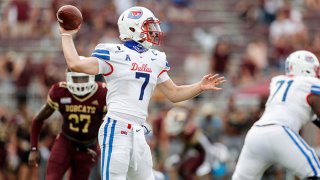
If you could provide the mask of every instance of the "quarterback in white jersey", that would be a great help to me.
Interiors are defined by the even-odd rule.
[[[137,117],[133,120],[138,124],[142,124],[146,118],[150,98],[156,85],[170,79],[166,72],[170,69],[164,53],[153,49],[147,49],[135,41],[127,41],[123,44],[100,44],[97,46],[92,54],[93,57],[96,57],[103,61],[100,65],[100,74],[108,74],[104,77],[108,83],[108,88],[113,89],[108,92],[107,98],[108,106],[108,111],[113,113],[123,113]],[[109,70],[111,67],[112,71]]]
[[[253,126],[248,132],[234,173],[232,179],[235,180],[257,180],[261,178],[265,170],[274,164],[279,164],[291,171],[300,178],[315,179],[320,179],[320,162],[314,150],[303,140],[299,134],[299,130],[308,122],[313,122],[319,126],[319,121],[314,117],[319,117],[320,113],[319,105],[320,103],[320,81],[318,77],[319,62],[315,55],[310,52],[301,50],[294,52],[287,57],[286,64],[286,75],[282,75],[272,78],[270,85],[270,93],[265,110],[262,116]]]
[[[197,83],[190,85],[186,85],[178,86],[172,81],[167,72],[170,69],[166,57],[165,53],[150,48],[154,44],[159,46],[162,35],[158,20],[151,11],[143,7],[133,7],[124,11],[120,16],[118,20],[118,26],[120,34],[120,38],[125,44],[112,44],[104,43],[97,45],[95,49],[92,53],[92,57],[86,57],[85,60],[80,61],[72,38],[72,34],[76,33],[79,29],[68,31],[60,27],[63,51],[68,67],[74,71],[90,74],[102,74],[105,76],[108,89],[107,98],[107,104],[108,112],[103,123],[100,128],[98,137],[101,150],[101,175],[103,180],[154,180],[152,165],[152,156],[144,135],[144,123],[148,114],[148,105],[153,92],[156,87],[172,102],[180,102],[191,98],[206,90],[221,90],[218,86],[226,81],[223,77],[209,74],[205,76]]]

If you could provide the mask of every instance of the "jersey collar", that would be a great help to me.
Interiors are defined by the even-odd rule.
[[[131,40],[132,41],[127,41],[124,43],[124,47],[125,45],[126,47],[139,53],[142,53],[148,51],[148,49],[144,47],[144,46],[140,44],[135,41]]]

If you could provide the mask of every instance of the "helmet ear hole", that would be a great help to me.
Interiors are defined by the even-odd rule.
[[[135,32],[135,28],[131,27],[129,29],[133,32]]]

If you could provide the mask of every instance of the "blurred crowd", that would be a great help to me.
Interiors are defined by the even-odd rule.
[[[190,137],[172,136],[166,127],[164,121],[168,111],[176,105],[168,103],[160,93],[156,92],[151,103],[149,121],[154,130],[148,138],[154,157],[154,167],[171,179],[178,179],[186,176],[196,179],[196,176],[210,175],[211,179],[229,179],[241,149],[246,131],[262,115],[268,92],[268,81],[271,76],[284,72],[284,63],[286,56],[294,50],[303,49],[310,50],[320,58],[320,36],[319,30],[320,0],[220,0],[216,3],[223,6],[219,13],[228,12],[235,28],[225,28],[220,22],[216,22],[219,17],[211,17],[203,18],[200,14],[206,11],[213,11],[210,6],[205,7],[206,3],[211,4],[211,0],[62,0],[0,0],[0,179],[20,180],[27,179],[44,179],[45,165],[54,138],[59,131],[60,115],[53,116],[47,123],[42,133],[40,146],[42,159],[39,168],[31,168],[26,164],[29,151],[29,129],[32,118],[46,100],[48,90],[53,83],[65,80],[65,65],[62,53],[55,13],[60,6],[66,4],[76,5],[82,11],[84,20],[79,32],[75,38],[79,55],[89,56],[95,45],[101,42],[119,43],[117,21],[119,14],[125,9],[134,5],[140,5],[151,9],[161,21],[161,27],[166,36],[160,49],[165,51],[171,48],[168,41],[175,41],[177,25],[194,25],[188,37],[196,47],[168,61],[172,64],[170,73],[182,83],[190,84],[199,80],[205,73],[221,73],[228,79],[223,91],[216,93],[206,93],[182,105],[188,109],[188,121],[182,128]],[[194,132],[200,131],[216,149],[223,158],[210,161],[209,170],[196,171],[190,176],[179,172],[178,168],[186,158],[202,152],[193,143]],[[280,167],[272,167],[265,178],[282,179],[285,173]],[[319,142],[315,141],[317,131],[308,131],[314,133],[309,140],[313,146],[320,146]],[[99,179],[99,167],[92,174],[92,179]],[[175,57],[172,51],[167,51],[168,57]]]

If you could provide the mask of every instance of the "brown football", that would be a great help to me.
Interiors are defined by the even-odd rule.
[[[82,14],[80,10],[76,7],[72,5],[65,5],[61,7],[60,7],[58,11],[57,12],[57,19],[60,25],[61,26],[66,30],[73,30],[77,28],[82,22]]]

